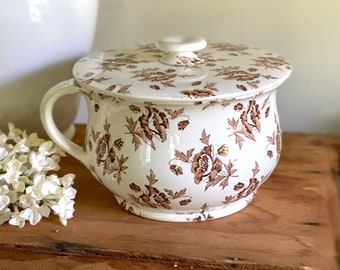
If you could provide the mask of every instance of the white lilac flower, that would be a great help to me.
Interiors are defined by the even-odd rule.
[[[48,217],[50,213],[50,208],[45,204],[44,204],[41,206],[35,205],[24,210],[20,212],[19,216],[23,219],[24,219],[30,222],[31,225],[35,225],[44,217]]]
[[[67,219],[69,219],[73,217],[74,207],[74,201],[64,197],[62,197],[57,204],[52,205],[51,208],[54,212],[55,214],[59,216],[59,219],[61,223],[65,226],[67,225]]]
[[[0,195],[5,195],[9,193],[9,188],[7,184],[1,184],[0,189]]]
[[[0,160],[4,159],[8,154],[8,153],[5,147],[1,146],[1,142],[0,143]],[[1,141],[1,136],[0,135],[0,139]]]
[[[25,224],[26,219],[22,216],[24,215],[19,215],[22,214],[18,211],[17,211],[13,213],[9,220],[9,224],[12,225],[20,227],[18,228],[23,228]]]
[[[5,195],[0,195],[0,212],[7,208],[8,204],[9,206],[10,200],[9,196]]]
[[[9,192],[7,194],[8,197],[9,195],[10,201],[11,204],[15,204],[17,202],[18,198],[18,194],[17,192],[13,190],[9,190]]]
[[[8,136],[0,131],[0,225],[7,221],[9,224],[23,228],[27,220],[32,225],[36,225],[44,217],[48,217],[52,208],[55,215],[58,215],[61,223],[66,226],[67,220],[73,217],[74,207],[74,199],[77,192],[72,186],[75,176],[74,174],[67,174],[59,178],[56,174],[45,175],[49,172],[59,170],[59,164],[61,157],[66,154],[51,141],[46,141],[38,137],[36,133],[27,135],[25,131],[20,130],[10,123]]]
[[[28,189],[28,193],[30,193],[30,195],[36,199],[41,200],[44,198],[48,198],[52,195],[57,195],[57,197],[61,197],[58,195],[62,193],[62,188],[60,185],[59,179],[55,174],[48,176],[43,175],[45,174],[39,174],[34,177],[33,181],[33,185]]]
[[[71,200],[73,200],[75,198],[76,194],[76,190],[72,187],[71,186],[66,188],[63,191],[63,196],[68,199]]]
[[[23,194],[19,196],[19,205],[23,208],[29,208],[37,204],[38,202],[37,200],[33,198],[30,194]]]
[[[23,138],[28,136],[23,135],[24,132],[18,128],[15,127],[13,123],[9,123],[8,125],[9,131],[8,135],[8,139],[11,140],[15,141],[17,143]]]
[[[7,140],[7,136],[0,131],[0,147],[4,147],[6,144]]]
[[[39,172],[41,172],[53,170],[59,170],[60,168],[57,162],[61,161],[59,160],[61,159],[56,159],[51,157],[47,157],[44,155],[40,153],[31,152],[29,156],[29,160],[31,164],[32,168],[30,169]]]
[[[47,155],[51,155],[56,153],[58,156],[62,156],[66,154],[59,148],[54,145],[52,141],[45,141],[47,142],[43,142],[39,147],[38,151],[43,154],[47,156]]]
[[[11,218],[13,214],[9,208],[5,208],[4,210],[0,211],[0,225],[1,225],[6,222]]]
[[[20,175],[21,173],[20,169],[21,167],[21,162],[14,158],[10,160],[5,164],[4,164],[3,168],[6,172],[1,175],[0,174],[0,179],[4,179],[8,184],[12,184],[10,183],[15,182]]]
[[[41,138],[40,139],[37,135],[37,133],[33,133],[28,136],[26,141],[26,145],[31,148],[34,147],[38,147],[44,143],[45,143],[45,140]],[[52,145],[54,144],[50,141],[48,142],[52,143]]]
[[[75,175],[70,173],[68,174],[67,174],[60,178],[60,183],[66,188],[71,186],[71,184],[72,186],[74,181]]]

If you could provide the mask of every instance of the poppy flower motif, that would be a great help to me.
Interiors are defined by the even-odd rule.
[[[244,140],[249,140],[256,141],[257,134],[261,134],[261,123],[264,119],[269,117],[270,108],[269,99],[271,95],[270,93],[264,101],[262,105],[257,102],[256,99],[249,100],[247,106],[240,103],[234,105],[234,112],[238,113],[239,117],[228,118],[228,123],[233,134],[231,135],[235,136],[235,144],[236,142],[241,150]]]
[[[213,182],[215,177],[222,171],[222,163],[220,159],[217,157],[215,159],[212,153],[212,145],[208,145],[210,146],[205,146],[200,152],[200,153],[194,155],[192,164],[191,168],[191,172],[195,174],[194,180],[196,184],[198,184],[202,181],[204,177],[208,177],[210,182]]]
[[[150,103],[145,103],[144,108],[133,105],[130,105],[129,108],[134,114],[138,114],[139,116],[136,120],[132,117],[126,117],[127,124],[125,126],[128,130],[132,137],[132,141],[136,151],[143,142],[149,145],[156,150],[155,139],[163,143],[167,140],[167,131],[170,127],[170,121],[175,119],[179,116],[188,118],[177,123],[178,130],[184,130],[189,124],[189,117],[183,114],[185,109],[183,108],[176,110],[158,108]]]
[[[173,162],[176,160],[180,160],[181,162],[191,164],[191,171],[194,175],[194,181],[196,185],[206,182],[205,190],[212,186],[219,184],[223,189],[228,185],[228,181],[230,177],[236,177],[235,173],[237,170],[233,168],[234,164],[229,160],[228,164],[223,163],[222,158],[227,157],[229,151],[229,147],[225,144],[221,145],[215,153],[213,145],[209,143],[210,135],[207,135],[205,129],[202,132],[200,140],[204,145],[202,149],[198,153],[194,154],[193,153],[195,149],[191,149],[186,151],[186,153],[182,152],[178,150],[175,150],[175,159],[170,161],[170,170],[178,176],[180,171],[183,175],[183,170],[179,165],[175,165],[171,164]]]

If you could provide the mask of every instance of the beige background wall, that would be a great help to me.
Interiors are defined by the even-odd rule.
[[[284,1],[264,0],[168,0],[100,0],[99,15],[96,36],[93,46],[93,50],[101,50],[133,43],[155,41],[164,36],[174,34],[201,34],[209,40],[240,43],[256,47],[270,49],[279,53],[289,59],[293,66],[293,74],[278,90],[278,105],[283,131],[334,133],[340,134],[340,0],[288,0]],[[83,103],[76,121],[81,122],[86,121],[86,110]]]

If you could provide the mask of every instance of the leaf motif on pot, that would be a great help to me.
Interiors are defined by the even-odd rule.
[[[122,155],[118,156],[114,148],[114,147],[119,151],[121,150],[124,144],[121,138],[115,139],[112,146],[112,139],[109,131],[110,125],[106,119],[103,127],[104,133],[103,135],[100,131],[96,131],[92,126],[91,132],[89,138],[89,145],[95,145],[96,161],[97,166],[102,169],[102,175],[108,175],[113,174],[113,176],[119,184],[122,179],[122,174],[126,174],[125,170],[129,168],[125,164],[129,158]]]
[[[160,90],[161,89],[159,85],[150,85],[150,88],[154,90]]]
[[[290,65],[289,64],[283,57],[279,56],[271,56],[263,57],[265,56],[261,56],[254,59],[252,60],[255,62],[254,66],[261,66],[266,68],[267,69],[276,69],[282,71],[282,67],[285,66],[285,68],[290,69]],[[278,78],[272,77],[269,79],[276,79]]]
[[[170,170],[176,175],[181,175],[183,174],[183,170],[181,166],[176,165],[172,164],[174,165],[170,165]]]
[[[244,186],[244,184],[240,182],[238,183],[234,186],[234,190],[237,191],[243,188]]]
[[[209,143],[210,135],[207,135],[205,130],[205,128],[202,132],[200,140],[203,144],[209,145]]]
[[[131,83],[130,85],[121,85],[119,89],[118,88],[117,93],[124,94],[130,94],[129,90],[128,92],[129,87],[131,87]]]
[[[183,130],[189,125],[189,121],[187,120],[182,120],[184,121],[180,121],[178,124],[178,130]]]
[[[226,196],[224,201],[223,202],[224,204],[228,204],[236,201],[242,198],[244,198],[252,194],[257,190],[260,185],[261,182],[265,181],[268,176],[262,176],[260,181],[257,176],[259,174],[260,170],[259,165],[257,161],[255,161],[255,165],[253,169],[252,170],[252,177],[250,178],[247,187],[244,182],[239,182],[235,184],[233,190],[237,192],[237,194],[235,195],[230,195]]]
[[[87,79],[87,77],[83,77],[82,79],[81,77],[82,82],[87,83],[85,84],[89,84],[93,82],[97,82],[98,83],[109,80],[111,78],[107,77],[100,77],[98,78],[94,77]]]
[[[279,153],[280,153],[282,148],[281,135],[281,130],[278,120],[277,114],[275,112],[274,116],[274,120],[276,125],[276,150],[278,154],[278,158],[279,157]]]
[[[140,192],[141,190],[141,188],[137,185],[135,183],[131,183],[129,186],[132,191],[136,192]]]
[[[170,117],[171,119],[175,119],[184,113],[184,108],[181,108],[177,110],[174,110],[165,108],[164,110],[165,110]]]
[[[203,51],[199,51],[198,53],[197,51],[198,58],[204,60],[200,62],[199,65],[203,65],[207,67],[213,67],[217,65],[217,62],[224,62],[228,60],[227,58],[217,58],[213,56],[211,52]]]
[[[201,81],[196,81],[191,84],[193,86],[197,86],[201,84],[203,82]]]
[[[185,199],[183,200],[182,200],[178,203],[182,206],[184,206],[189,204],[190,202],[191,204],[191,199]]]
[[[236,87],[241,90],[243,91],[247,91],[247,87],[243,85],[237,84]]]
[[[134,105],[129,105],[129,108],[132,112],[137,113],[141,112],[141,110],[138,106]]]
[[[214,92],[213,92],[209,90],[203,89],[194,89],[192,90],[182,90],[181,93],[191,98],[199,98],[206,97],[215,96]]]
[[[206,203],[204,203],[201,207],[200,209],[204,210],[209,208],[209,205]]]
[[[210,101],[207,103],[206,102],[205,106],[201,109],[204,110],[212,106],[219,105],[225,108],[226,107],[230,105],[234,100],[235,99],[219,99]],[[201,105],[200,103],[196,105]]]
[[[270,107],[268,106],[265,112],[265,117],[267,118],[269,116],[270,112]]]
[[[281,131],[280,126],[278,122],[276,114],[274,114],[274,121],[276,125],[276,130],[274,130],[271,136],[268,136],[267,134],[267,139],[268,143],[266,147],[267,152],[267,156],[270,158],[273,158],[274,154],[274,150],[276,154],[276,159],[278,160],[280,155],[281,149]]]
[[[187,149],[186,154],[175,149],[175,157],[183,162],[189,162],[189,161],[192,156],[193,152],[195,149],[193,148],[188,150]]]
[[[149,67],[151,68],[147,68],[136,70],[131,71],[132,75],[133,74],[132,78],[138,78],[139,81],[144,81],[157,82],[161,83],[164,87],[176,87],[173,83],[177,75],[176,70],[174,69],[161,70],[160,68],[153,68]],[[156,90],[160,90],[161,88],[160,86],[153,84],[149,88]]]
[[[262,74],[255,68],[241,69],[241,67],[239,66],[229,66],[225,67],[220,67],[212,70],[216,72],[215,76],[221,77],[225,80],[232,80],[238,82],[245,82],[251,89],[255,89],[259,88],[260,80],[262,78],[264,78],[268,80],[273,79],[273,80],[278,78],[268,75]],[[242,91],[246,91],[249,89],[243,84],[236,84],[236,88],[240,89]]]
[[[189,97],[190,98],[200,98],[204,97],[215,96],[215,93],[213,93],[218,91],[218,89],[214,86],[218,83],[209,83],[209,82],[202,88],[195,89],[189,90],[185,90],[179,91],[183,94]]]
[[[139,60],[136,54],[130,54],[132,53],[127,54],[121,53],[122,54],[117,54],[112,58],[106,59],[101,62],[98,62],[98,66],[97,69],[104,71],[111,71],[115,70],[117,71],[121,71],[123,67],[134,68],[134,65],[147,62],[146,60],[140,61],[142,60]]]
[[[241,103],[236,103],[238,104],[234,105],[234,110],[237,111],[241,111],[243,108],[243,104]]]
[[[274,157],[273,156],[273,151],[271,150],[267,150],[267,156],[270,158]]]

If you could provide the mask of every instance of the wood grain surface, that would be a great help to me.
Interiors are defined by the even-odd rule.
[[[198,223],[171,223],[149,220],[130,214],[117,205],[112,194],[97,182],[84,166],[71,157],[62,158],[60,175],[71,172],[76,174],[75,186],[77,193],[74,218],[70,219],[67,227],[62,226],[54,215],[34,226],[28,224],[22,229],[5,224],[0,227],[0,269],[154,269],[322,269],[337,269],[337,245],[339,241],[339,199],[338,190],[340,137],[302,134],[285,134],[281,159],[274,173],[259,190],[254,202],[242,211],[226,218]],[[83,142],[84,126],[78,126],[75,141],[79,143]]]

